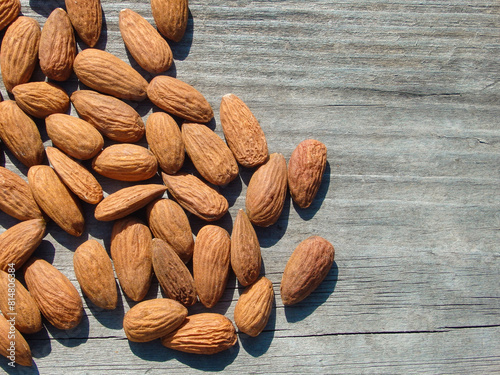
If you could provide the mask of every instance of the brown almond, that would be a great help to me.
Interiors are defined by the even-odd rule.
[[[169,114],[162,112],[156,112],[149,115],[146,124],[146,139],[149,145],[151,151],[157,158],[159,166],[165,173],[172,174],[177,173],[184,163],[185,155],[185,151],[180,129],[175,120]]]
[[[170,0],[166,1],[158,0],[151,0],[151,7],[154,20],[160,33],[167,38],[176,42],[179,42],[182,38],[185,32],[187,26],[189,9],[188,8],[188,0]]]
[[[229,205],[226,198],[215,189],[197,177],[193,175],[185,173],[178,173],[174,175],[169,175],[162,172],[162,178],[170,193],[183,208],[200,218],[207,221],[214,221],[219,219],[227,213]]]
[[[237,278],[241,285],[247,286],[253,283],[259,276],[262,262],[260,245],[254,228],[244,210],[240,209],[234,222],[231,238],[231,266]]]
[[[185,306],[190,306],[197,302],[197,295],[194,280],[190,272],[187,267],[174,250],[168,243],[163,240],[158,238],[154,238],[152,248],[152,260],[154,272],[165,294],[170,298],[179,302]]]
[[[158,32],[147,20],[137,13],[129,9],[122,9],[119,15],[119,26],[122,37],[127,48],[132,56],[141,67],[152,74],[158,74],[168,70],[172,63],[173,57],[170,47],[164,38]]]
[[[42,212],[40,210],[33,197],[30,187],[26,181],[15,173],[0,165],[0,210],[19,220],[39,219],[43,218]]]
[[[193,254],[193,277],[195,282],[195,286],[201,303],[208,308],[212,308],[219,300],[224,292],[229,274],[230,264],[230,237],[226,230],[220,227],[213,225],[208,225],[201,228],[196,238]]]
[[[5,0],[0,3],[0,30],[2,30],[6,27],[17,18],[20,12],[21,8],[20,0]]]
[[[94,239],[90,239],[81,244],[76,250],[73,257],[74,272],[80,286],[84,294],[97,306],[103,309],[112,310],[116,308],[118,298],[117,287],[115,279],[111,260],[103,246]]]
[[[141,301],[146,295],[150,287],[153,272],[152,265],[152,236],[148,227],[138,219],[134,217],[126,217],[115,222],[111,234],[111,246],[110,250],[118,280],[123,291],[129,298],[135,301]]]
[[[46,222],[42,219],[31,219],[19,223],[4,231],[0,236],[0,270],[7,271],[12,264],[14,269],[18,269],[27,261],[39,245],[45,235],[46,227]]]
[[[30,167],[28,174],[28,181],[33,193],[35,200],[41,209],[61,228],[69,234],[75,236],[79,236],[83,233],[84,225],[84,219],[80,201],[66,186],[51,166],[41,165]]]
[[[237,341],[237,335],[234,326],[230,320],[223,315],[215,313],[199,313],[187,317],[182,325],[176,330],[161,339],[162,344],[168,348],[184,352],[198,354],[206,354],[211,355],[228,349],[235,345]]]
[[[125,143],[121,144],[115,144],[107,147],[98,155],[94,159],[92,163],[93,169],[98,173],[106,177],[122,181],[142,181],[151,178],[156,174],[158,167],[156,158],[153,153],[146,148],[138,145]]]
[[[24,16],[20,16],[8,27],[3,38],[0,49],[0,65],[4,84],[7,91],[12,93],[12,89],[19,84],[25,83],[29,81],[38,61],[38,54],[41,31],[38,22],[33,18]]]
[[[240,331],[254,337],[258,336],[264,329],[268,322],[274,301],[274,294],[272,282],[265,277],[260,277],[255,283],[246,288],[239,298],[234,311],[234,320],[236,325]]]
[[[102,12],[100,0],[65,0],[65,6],[72,24],[82,41],[90,47],[94,47],[98,41],[101,33],[102,25]]]
[[[11,100],[0,102],[0,137],[4,143],[19,161],[28,167],[42,163],[44,155],[44,148],[39,131],[34,121],[19,108],[15,101]]]
[[[331,243],[319,236],[311,236],[298,245],[290,257],[285,267],[281,282],[281,298],[284,305],[292,305],[301,301],[311,294],[321,283],[324,280],[332,266],[334,259],[334,248]]]
[[[0,315],[0,355],[8,358],[11,362],[15,362],[23,366],[32,366],[32,356],[30,348],[28,344],[20,332],[15,329],[12,331],[11,321],[12,317],[10,317],[8,321],[3,315]],[[13,338],[8,336],[13,335]]]
[[[121,189],[106,197],[96,206],[94,215],[97,220],[104,221],[113,221],[124,217],[144,207],[153,200],[162,195],[166,189],[165,185],[153,184],[131,186]]]
[[[15,328],[21,332],[27,334],[36,333],[42,329],[42,321],[40,311],[35,301],[31,296],[27,289],[15,278],[14,268],[8,268],[9,273],[0,270],[0,309],[5,317],[9,318],[15,315]]]
[[[147,95],[152,102],[160,108],[173,115],[192,122],[203,123],[209,122],[213,117],[213,111],[210,105],[203,95],[192,86],[178,79],[168,76],[161,75],[152,79],[147,88]]]
[[[267,161],[268,153],[267,141],[264,133],[258,121],[245,103],[240,98],[233,94],[227,94],[222,97],[220,108],[220,119],[226,142],[237,160],[242,166],[250,168],[258,166]]]
[[[247,188],[245,206],[246,204],[246,212],[251,222],[255,225],[266,227],[275,223],[278,219],[283,209],[287,191],[287,168],[285,159],[282,154],[274,153],[270,155],[269,160],[255,171],[251,178]]]
[[[209,182],[215,185],[226,185],[238,176],[238,165],[232,153],[223,140],[214,132],[206,126],[194,123],[185,122],[182,126],[182,136],[186,151],[198,172]]]
[[[15,86],[12,91],[15,97],[16,102],[23,111],[32,116],[39,118],[44,118],[54,113],[65,113],[69,108],[70,101],[69,97],[61,87],[51,83],[45,82],[30,82]]]
[[[104,144],[104,140],[101,134],[89,123],[79,118],[65,114],[54,114],[46,117],[46,127],[47,133],[53,144],[65,153],[77,159],[84,160],[90,159],[96,155],[101,151]]]
[[[119,142],[133,143],[139,141],[143,136],[145,132],[145,128],[143,120],[136,110],[121,100],[109,95],[104,95],[91,90],[77,90],[71,96],[71,100],[80,117],[87,121],[91,124],[105,136],[110,139]]]
[[[73,68],[78,78],[82,83],[91,88],[100,92],[114,96],[118,98],[139,101],[144,100],[147,96],[146,91],[149,83],[134,69],[122,60],[108,52],[93,48],[89,48],[78,53],[75,59]]]
[[[58,81],[66,81],[71,75],[73,71],[73,65],[76,54],[76,43],[74,34],[74,30],[69,17],[65,10],[61,8],[55,8],[44,23],[41,33],[39,48],[39,57],[40,67],[43,73],[50,79]]]

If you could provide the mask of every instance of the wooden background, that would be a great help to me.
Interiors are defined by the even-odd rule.
[[[164,348],[158,341],[143,344],[129,343],[122,329],[123,314],[134,304],[124,297],[115,311],[99,311],[85,298],[86,317],[76,329],[62,332],[47,325],[40,333],[27,337],[35,358],[33,368],[9,368],[5,359],[0,359],[0,367],[10,374],[147,374],[216,372],[233,373],[280,373],[483,374],[500,372],[500,68],[500,3],[492,0],[447,0],[245,1],[191,1],[188,30],[182,42],[172,45],[176,65],[168,73],[195,86],[209,101],[215,110],[215,131],[222,136],[219,120],[220,98],[231,92],[241,97],[255,114],[267,136],[270,152],[281,152],[288,159],[299,141],[316,137],[328,147],[328,165],[318,197],[311,209],[301,210],[288,199],[278,224],[258,231],[266,276],[273,282],[276,295],[275,307],[266,330],[256,339],[240,333],[238,345],[215,356],[188,355]],[[279,295],[279,284],[286,261],[298,243],[313,233],[325,237],[336,247],[336,260],[324,283],[309,298],[296,306],[284,308]],[[47,234],[36,254],[52,262],[78,287],[72,267],[72,255],[77,246],[88,238],[96,238],[109,249],[111,223],[101,223],[93,219],[93,207],[85,204],[86,230],[81,238],[70,237],[51,222]],[[115,54],[141,71],[149,79],[126,52],[117,24],[120,9],[130,7],[153,23],[149,1],[103,0],[104,28],[98,47]],[[244,195],[252,171],[241,169],[241,176],[223,190],[232,207],[219,224],[230,231],[237,210],[244,207]],[[42,27],[52,9],[64,5],[62,0],[22,0],[22,12],[37,19]],[[231,275],[225,295],[213,310],[231,318],[241,289]],[[2,164],[26,178],[27,170],[3,147]],[[107,194],[128,185],[99,177]],[[147,102],[132,104],[145,119],[154,108]],[[0,213],[0,224],[7,229],[17,221]],[[79,88],[75,75],[64,86],[70,93]],[[204,223],[190,217],[195,235]],[[162,294],[155,281],[148,298]],[[42,122],[38,122],[46,145],[51,145]],[[189,313],[206,311],[198,302]],[[33,79],[45,79],[38,71]]]

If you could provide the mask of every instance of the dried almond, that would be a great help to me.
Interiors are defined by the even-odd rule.
[[[185,32],[187,26],[189,9],[188,8],[188,0],[152,0],[151,5],[152,13],[159,32],[167,38],[177,42],[181,40]]]
[[[94,47],[98,41],[101,33],[102,25],[102,12],[100,0],[65,0],[66,8],[71,22],[82,41],[90,47]]]
[[[70,101],[69,97],[61,87],[51,83],[45,82],[30,82],[15,86],[12,91],[15,97],[16,102],[23,111],[32,116],[39,118],[44,118],[54,113],[65,113],[69,108]]]
[[[13,317],[9,317],[9,321],[2,315],[0,315],[0,355],[1,355],[9,359],[10,361],[15,362],[23,366],[32,366],[32,356],[30,348],[28,344],[20,332],[15,329],[12,331],[12,321]]]
[[[5,0],[0,2],[0,30],[2,30],[6,27],[13,21],[17,18],[20,12],[21,8],[20,0]]]

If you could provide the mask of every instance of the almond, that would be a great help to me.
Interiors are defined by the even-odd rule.
[[[129,298],[135,301],[141,301],[146,295],[151,285],[152,273],[152,237],[149,228],[138,219],[134,217],[126,217],[115,222],[111,234],[111,256],[113,260],[118,280],[123,291]]]
[[[165,173],[172,174],[177,173],[184,163],[185,155],[184,145],[179,127],[175,120],[169,114],[162,112],[156,112],[149,115],[146,124],[146,139],[149,145],[151,151],[157,158],[159,166]]]
[[[0,30],[2,30],[18,17],[21,9],[21,5],[19,0],[5,0],[0,3]]]
[[[327,160],[327,151],[326,146],[321,142],[313,139],[309,139],[301,142],[292,153],[288,165],[288,183],[291,196],[294,202],[301,208],[306,208],[310,206],[316,195],[319,189],[326,166]]]
[[[32,356],[30,348],[28,344],[20,332],[15,329],[12,330],[11,322],[2,315],[0,315],[0,355],[1,355],[9,359],[10,361],[15,362],[23,366],[32,366]],[[14,337],[8,337],[13,334]]]
[[[39,53],[40,67],[43,73],[50,79],[58,81],[66,81],[71,75],[73,71],[73,65],[76,54],[76,44],[73,27],[69,17],[65,10],[61,8],[55,8],[46,20],[41,32],[39,48]]]
[[[219,300],[224,292],[229,274],[230,264],[230,237],[226,230],[220,227],[213,225],[208,225],[201,228],[196,238],[193,254],[193,277],[195,282],[195,286],[201,303],[208,308],[212,308]]]
[[[67,154],[77,159],[86,160],[92,158],[101,151],[104,144],[104,140],[102,136],[92,125],[85,121],[76,117],[64,114],[54,114],[46,117],[46,127],[47,133],[53,144]]]
[[[80,202],[76,196],[69,190],[53,169],[50,166],[42,165],[31,167],[28,172],[28,180],[32,190],[35,200],[41,209],[61,228],[69,234],[75,236],[79,236],[83,233],[84,225],[84,219]]]
[[[240,331],[254,337],[258,336],[263,330],[267,324],[269,319],[274,301],[274,294],[272,282],[265,277],[260,277],[255,283],[246,288],[239,298],[234,311],[234,320],[236,325]]]
[[[117,57],[108,52],[93,48],[88,48],[77,54],[75,59],[73,68],[78,78],[82,83],[91,88],[100,92],[114,96],[118,98],[139,101],[144,100],[147,96],[146,92],[148,83],[138,72],[129,65]]]
[[[44,148],[38,128],[31,118],[23,112],[13,100],[7,100],[0,103],[0,137],[4,143],[19,161],[28,167],[42,163],[44,155]]]
[[[18,269],[27,261],[40,244],[45,235],[46,227],[46,222],[42,219],[31,219],[19,223],[4,231],[0,236],[0,269],[6,271],[9,269],[9,264],[14,264],[13,268]]]
[[[166,41],[150,23],[139,14],[129,9],[122,9],[119,15],[119,26],[122,37],[127,48],[132,56],[141,67],[152,74],[158,74],[168,70],[172,63],[173,57],[170,47]]]
[[[226,185],[231,181],[237,177],[239,171],[237,163],[232,153],[223,140],[217,134],[207,127],[199,124],[186,122],[182,126],[182,136],[186,151],[198,172],[209,182],[216,185]]]
[[[180,205],[171,199],[164,198],[158,199],[150,203],[147,208],[147,214],[149,226],[154,236],[163,240],[169,244],[183,262],[187,263],[192,257],[194,242],[190,224],[186,214]]]
[[[112,310],[116,308],[118,297],[117,288],[111,260],[103,246],[94,239],[90,239],[81,244],[76,250],[73,257],[74,272],[84,294],[97,306],[103,309]]]
[[[126,335],[129,340],[135,342],[146,342],[154,340],[164,336],[170,333],[181,325],[187,316],[187,309],[178,302],[171,299],[162,298],[151,300],[143,301],[135,305],[124,315],[123,326]]]
[[[109,95],[104,95],[94,91],[88,90],[77,90],[71,96],[71,100],[81,118],[87,121],[91,124],[105,136],[113,141],[132,143],[139,141],[143,136],[145,132],[145,127],[142,118],[132,107],[121,100]]]
[[[0,293],[0,309],[5,317],[9,318],[15,315],[15,328],[21,332],[27,334],[36,333],[42,329],[42,321],[40,311],[35,301],[27,290],[14,276],[11,272],[14,268],[9,268],[9,273],[0,270],[0,289],[3,293]]]
[[[187,26],[189,9],[188,8],[188,0],[152,0],[151,5],[152,13],[159,32],[167,38],[177,42],[181,40],[185,32]]]
[[[213,117],[213,111],[210,105],[203,95],[192,86],[178,79],[168,76],[157,76],[152,79],[147,88],[147,95],[152,102],[160,108],[173,115],[192,122],[203,123],[209,122]]]
[[[283,209],[287,191],[287,168],[285,159],[282,154],[274,153],[270,155],[268,161],[257,169],[252,176],[248,185],[246,195],[246,211],[249,218],[252,223],[259,226],[266,227],[275,223],[278,219]]]
[[[311,236],[298,245],[290,257],[285,267],[281,282],[281,298],[284,305],[292,305],[301,301],[312,293],[324,279],[328,273],[334,261],[334,248],[331,243],[319,236]]]
[[[67,187],[78,197],[85,202],[92,204],[97,204],[103,199],[103,191],[101,186],[94,176],[83,166],[64,154],[64,153],[53,147],[47,147],[46,150],[47,156],[51,164],[58,175]]]
[[[33,197],[30,187],[26,181],[15,173],[5,168],[0,166],[0,210],[19,220],[39,219],[44,217],[41,212]]]
[[[236,331],[231,321],[223,315],[215,313],[200,313],[187,317],[182,325],[176,330],[161,339],[162,344],[168,348],[184,352],[198,354],[214,354],[230,348],[236,344],[237,340]]]
[[[94,47],[98,41],[101,33],[102,25],[102,12],[100,0],[65,0],[66,9],[72,24],[82,41],[90,47]]]
[[[65,113],[69,108],[70,101],[68,96],[62,88],[54,84],[46,82],[30,82],[15,86],[12,91],[15,97],[16,102],[23,111],[32,116],[39,118],[44,118],[54,113]]]
[[[29,82],[38,60],[38,54],[41,31],[38,22],[33,18],[24,16],[20,16],[7,28],[1,44],[0,53],[0,65],[4,84],[7,91],[11,92],[14,87],[19,84]]]
[[[138,145],[124,143],[122,144],[115,144],[105,148],[100,154],[95,157],[92,163],[93,169],[98,173],[106,177],[122,181],[142,181],[151,178],[156,174],[158,168],[156,156],[146,148]]]
[[[144,185],[140,185],[132,186],[121,189],[106,197],[96,206],[94,215],[97,220],[104,221],[111,221],[122,218],[136,211],[145,206],[153,200],[165,193],[166,187],[158,184],[146,184]]]
[[[240,165],[250,168],[263,164],[268,159],[268,149],[265,135],[258,121],[244,102],[240,98],[233,94],[227,94],[222,97],[220,108],[220,119],[225,138],[228,145]]]
[[[215,189],[197,177],[193,175],[185,173],[178,173],[174,175],[168,175],[162,172],[162,178],[170,193],[183,208],[200,218],[207,221],[214,221],[220,219],[228,210],[228,203],[226,198]]]
[[[237,278],[241,285],[247,286],[253,283],[259,277],[262,262],[260,245],[255,231],[244,210],[240,209],[235,220],[231,237],[231,266]]]
[[[165,294],[170,298],[179,302],[185,306],[190,306],[197,302],[197,295],[194,280],[190,272],[187,267],[174,250],[168,243],[161,239],[154,238],[152,248],[152,260],[154,272]]]

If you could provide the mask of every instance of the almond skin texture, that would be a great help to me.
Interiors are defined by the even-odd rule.
[[[146,148],[138,145],[125,143],[123,144],[117,144],[107,147],[98,155],[94,159],[92,165],[93,169],[98,173],[106,177],[122,181],[142,181],[151,178],[156,174],[158,168],[156,156]]]
[[[231,266],[237,278],[241,285],[247,286],[253,283],[259,277],[262,262],[260,245],[255,231],[244,210],[240,209],[234,223],[231,239]]]
[[[32,356],[30,348],[28,344],[20,332],[16,330],[14,332],[14,338],[9,338],[10,329],[11,325],[9,321],[2,315],[0,315],[0,355],[10,359],[15,357],[15,362],[23,366],[32,366]],[[13,340],[15,343],[14,345],[10,344]],[[13,347],[14,351],[9,349]]]
[[[210,105],[203,95],[192,86],[178,79],[168,76],[161,75],[152,79],[147,89],[148,96],[152,102],[160,108],[173,115],[192,122],[201,123],[208,123],[214,116],[213,111]]]
[[[111,260],[103,246],[94,239],[90,239],[80,245],[76,250],[73,257],[73,264],[76,277],[84,294],[97,306],[103,309],[112,310],[116,308],[118,297],[116,283]]]
[[[0,210],[19,220],[39,219],[43,218],[43,216],[33,197],[30,187],[26,181],[15,173],[5,168],[0,166]]]
[[[175,120],[169,114],[162,112],[156,112],[149,115],[146,124],[146,139],[149,145],[151,151],[157,158],[159,166],[165,173],[174,174],[182,167],[185,157],[184,145],[180,129]]]
[[[111,221],[122,218],[136,211],[145,206],[153,200],[165,193],[166,187],[158,184],[146,184],[127,187],[119,190],[103,199],[96,207],[94,215],[97,220],[104,221]]]
[[[68,155],[81,160],[86,160],[92,158],[101,151],[104,144],[104,140],[101,134],[89,123],[79,118],[64,114],[54,114],[46,117],[46,127],[47,133],[53,144]]]
[[[301,301],[311,294],[319,285],[324,279],[328,273],[334,261],[334,248],[331,243],[319,236],[311,236],[299,244],[290,257],[285,267],[281,283],[281,298],[284,305],[292,305]]]
[[[244,102],[240,98],[233,94],[227,94],[222,97],[220,108],[220,119],[225,138],[228,145],[239,164],[245,167],[252,168],[262,164],[268,159],[268,149],[265,135],[258,121]]]
[[[23,111],[32,116],[39,118],[44,118],[54,113],[65,113],[69,108],[70,101],[68,96],[62,88],[54,84],[46,82],[30,82],[15,86],[12,91],[15,97],[16,102]]]
[[[171,199],[164,198],[156,200],[150,203],[147,208],[147,214],[149,226],[154,236],[163,240],[169,244],[183,262],[186,263],[191,259],[193,251],[194,243],[191,227],[187,215],[180,205]]]
[[[165,294],[170,298],[179,302],[186,307],[193,305],[197,301],[197,297],[194,280],[190,272],[187,267],[171,246],[161,239],[153,238],[152,255],[152,259],[154,272]]]
[[[219,300],[224,292],[229,273],[230,265],[230,237],[226,230],[220,227],[213,225],[206,225],[199,231],[195,241],[193,256],[193,276],[197,292],[201,303],[208,308],[212,308]]]
[[[140,101],[145,99],[147,95],[146,91],[149,83],[134,69],[129,65],[117,57],[108,52],[89,47],[76,55],[73,68],[79,80],[87,86],[102,93],[111,95],[121,99]]]
[[[272,284],[270,280],[264,277],[261,277],[253,284],[248,287],[240,296],[234,310],[234,321],[240,331],[254,337],[258,336],[266,326],[269,319],[274,301],[274,293]]]
[[[207,127],[199,124],[186,122],[182,126],[182,136],[186,151],[198,172],[209,182],[215,185],[225,186],[237,176],[239,171],[237,163],[232,153],[223,140],[217,134]]]
[[[255,171],[251,178],[247,188],[246,199],[245,205],[247,214],[251,222],[255,225],[266,227],[275,223],[278,219],[283,209],[287,191],[287,168],[285,159],[282,154],[275,153],[270,155],[269,160]]]
[[[18,17],[19,13],[20,13],[21,5],[19,0],[5,0],[0,3],[0,30],[2,30]]]
[[[7,91],[11,92],[16,85],[28,82],[30,79],[38,61],[38,54],[41,31],[38,23],[35,19],[24,16],[20,16],[8,27],[1,44],[0,53],[0,65],[4,84]]]
[[[221,314],[213,313],[200,313],[187,317],[182,325],[175,331],[162,338],[162,344],[168,348],[184,352],[198,354],[214,354],[230,348],[236,344],[237,340],[237,335],[234,326],[230,320]]]
[[[102,27],[102,12],[100,0],[65,0],[66,9],[72,24],[82,41],[90,47],[94,47],[99,39]]]
[[[36,302],[43,316],[55,327],[59,329],[66,330],[76,327],[81,321],[83,314],[83,304],[79,293],[67,277],[52,265],[45,260],[32,257],[25,266],[24,271],[24,277],[29,291]]]
[[[0,103],[0,137],[4,143],[19,161],[28,167],[42,163],[44,155],[44,148],[38,128],[31,118],[23,112],[13,100],[7,100]]]
[[[103,191],[101,186],[94,176],[83,166],[72,159],[57,149],[52,147],[46,147],[46,153],[49,161],[58,175],[67,187],[77,196],[82,200],[90,204],[97,204],[103,199]]]
[[[119,26],[122,37],[127,48],[132,56],[141,67],[152,74],[158,74],[168,70],[172,63],[173,57],[170,47],[166,41],[150,23],[139,14],[129,9],[122,9],[119,15]]]
[[[47,19],[42,29],[39,48],[39,53],[40,67],[43,73],[50,79],[58,81],[66,81],[71,75],[73,71],[73,65],[76,54],[76,43],[74,34],[74,30],[68,15],[64,9],[60,8],[55,8]]]
[[[68,189],[61,179],[51,167],[43,165],[31,167],[28,172],[28,181],[33,193],[35,200],[41,209],[60,227],[69,234],[78,237],[83,233],[84,225],[84,219],[80,202],[78,198]]]
[[[179,327],[184,322],[188,312],[186,308],[178,302],[171,299],[163,298],[151,300],[141,302],[132,307],[124,316],[123,327],[126,335],[129,340],[135,342],[148,342],[162,337],[170,333]]]
[[[145,128],[144,123],[141,117],[132,107],[121,100],[109,95],[104,95],[91,90],[77,90],[71,96],[71,100],[80,117],[91,124],[105,136],[110,139],[119,142],[133,143],[139,141],[143,136],[145,132]]]
[[[128,297],[134,301],[141,301],[146,295],[150,287],[153,272],[152,265],[152,236],[149,228],[138,219],[134,217],[127,217],[116,221],[113,227],[111,235],[111,246],[110,250],[118,280],[123,291]]]
[[[321,142],[313,139],[309,139],[301,142],[292,153],[288,165],[288,183],[291,196],[294,202],[301,208],[306,208],[310,206],[314,199],[319,189],[326,166],[327,160],[327,147]]]
[[[180,173],[173,175],[162,173],[162,178],[170,193],[183,208],[200,218],[207,221],[214,221],[220,219],[228,210],[228,203],[226,198],[215,189],[197,177],[193,175],[185,173]]]
[[[0,269],[6,272],[9,268],[9,264],[14,264],[14,269],[19,269],[30,257],[40,244],[45,235],[46,227],[46,222],[42,219],[33,219],[21,222],[9,228],[0,235]]]
[[[182,38],[185,32],[187,26],[189,9],[188,8],[188,0],[170,0],[166,1],[162,0],[151,0],[151,7],[154,20],[160,33],[167,38],[176,42],[179,42]]]
[[[13,274],[2,271],[0,271],[0,289],[3,293],[0,293],[0,309],[5,317],[9,318],[15,314],[15,328],[22,333],[29,334],[36,333],[42,329],[42,323],[41,314],[35,301],[25,287],[16,279],[15,279]],[[9,304],[9,300],[15,299],[15,305]]]

